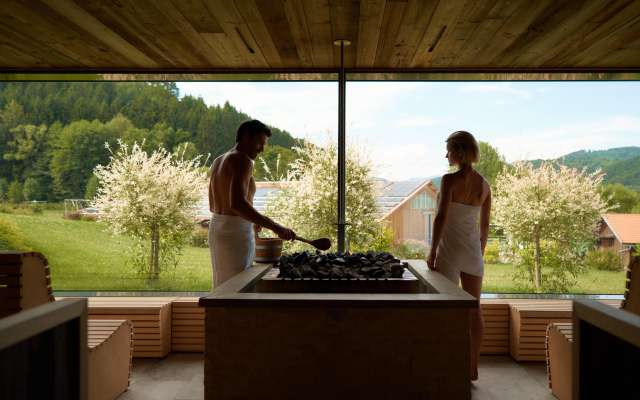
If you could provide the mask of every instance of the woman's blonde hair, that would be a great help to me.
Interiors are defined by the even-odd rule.
[[[479,160],[479,147],[477,142],[473,135],[466,131],[456,131],[449,136],[446,141],[447,145],[447,150],[452,154],[455,161],[459,164],[468,164],[477,163]]]

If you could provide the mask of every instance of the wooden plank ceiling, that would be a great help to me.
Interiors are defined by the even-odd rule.
[[[448,69],[483,68],[491,69],[602,68],[640,68],[640,1],[633,0],[323,0],[0,0],[0,70],[178,70],[277,69],[306,70],[339,67],[339,52],[332,42],[343,37],[353,43],[345,52],[345,67],[352,69]]]

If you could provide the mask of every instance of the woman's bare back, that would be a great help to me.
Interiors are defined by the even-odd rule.
[[[476,171],[472,169],[460,170],[452,174],[448,174],[451,191],[451,201],[467,205],[476,206],[481,206],[489,193],[489,186],[486,180]]]

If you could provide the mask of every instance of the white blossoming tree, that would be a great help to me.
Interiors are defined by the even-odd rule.
[[[517,163],[511,168],[502,172],[497,178],[494,194],[494,212],[497,225],[503,228],[514,254],[519,273],[517,277],[532,283],[536,291],[546,290],[565,290],[574,282],[581,267],[581,256],[587,246],[595,240],[597,224],[601,214],[607,211],[606,201],[599,195],[598,188],[604,176],[599,172],[589,174],[584,171],[543,162],[537,169],[529,163]]]
[[[193,230],[195,207],[201,196],[206,185],[206,173],[200,168],[200,156],[190,160],[184,158],[184,154],[171,154],[161,147],[149,155],[142,148],[142,144],[134,143],[131,147],[120,141],[116,153],[106,145],[111,154],[110,162],[107,166],[98,165],[93,172],[98,179],[98,186],[93,205],[100,210],[100,220],[104,222],[114,234],[123,234],[132,237],[136,242],[134,264],[151,280],[156,280],[159,276],[162,266],[171,264],[175,265],[183,245]]]
[[[283,189],[274,197],[267,201],[267,213],[280,223],[295,230],[299,236],[310,238],[327,237],[331,239],[335,249],[337,233],[337,148],[334,142],[328,141],[324,147],[306,143],[303,147],[293,148],[298,158],[290,164],[290,170]],[[371,165],[351,146],[346,159],[346,220],[348,224],[345,229],[350,251],[370,250],[390,250],[392,235],[377,219],[374,186],[371,176]],[[294,242],[287,244],[287,250],[294,251],[309,249],[307,245]]]

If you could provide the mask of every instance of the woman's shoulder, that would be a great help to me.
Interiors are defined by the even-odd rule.
[[[457,173],[458,172],[451,172],[445,174],[441,177],[441,181],[443,182],[445,181],[449,182],[456,179]]]

